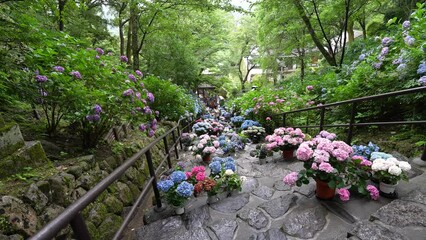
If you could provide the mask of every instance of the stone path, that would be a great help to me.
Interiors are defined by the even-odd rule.
[[[201,240],[205,239],[220,240],[242,239],[258,240],[313,239],[335,240],[345,239],[378,240],[405,239],[422,240],[426,239],[426,172],[426,167],[412,166],[410,183],[400,183],[398,189],[400,198],[394,201],[381,197],[378,201],[374,201],[352,196],[350,202],[342,202],[337,197],[331,201],[321,201],[315,198],[315,182],[303,186],[290,188],[282,183],[282,177],[290,171],[299,170],[303,167],[299,161],[284,161],[277,155],[268,158],[266,164],[260,166],[256,158],[249,156],[249,152],[254,149],[255,145],[248,145],[245,152],[239,153],[235,160],[238,165],[237,172],[242,176],[247,177],[241,193],[229,197],[217,203],[210,205],[206,205],[206,196],[193,199],[187,206],[186,213],[180,216],[173,215],[173,211],[167,210],[159,215],[152,211],[145,213],[145,220],[148,225],[133,229],[132,239]],[[189,152],[182,153],[182,158],[193,159]],[[200,165],[195,160],[191,160],[194,165]],[[157,220],[160,215],[163,219]]]

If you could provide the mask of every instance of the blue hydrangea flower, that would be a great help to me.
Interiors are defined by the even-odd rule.
[[[175,171],[170,175],[170,179],[175,183],[181,183],[181,182],[186,180],[187,178],[184,172],[182,171]]]
[[[370,160],[372,161],[376,159],[385,159],[385,160],[394,156],[390,155],[392,154],[387,154],[383,152],[375,152],[371,153],[371,155]]]
[[[417,75],[418,74],[421,76],[426,74],[426,63],[422,62],[424,63],[419,64],[417,71]]]
[[[239,123],[244,121],[246,119],[242,116],[234,116],[236,117],[232,117],[231,120],[232,123]]]
[[[241,125],[241,129],[245,130],[249,128],[249,127],[256,126],[260,127],[261,126],[259,122],[251,120],[245,120],[243,124]]]
[[[235,164],[232,162],[226,162],[224,165],[224,169],[227,170],[229,169],[235,172],[236,170]]]
[[[222,168],[220,161],[213,161],[213,162],[209,164],[209,166],[211,170],[211,171],[213,174],[217,174],[221,172],[221,168]]]
[[[193,194],[194,186],[191,184],[185,181],[184,181],[180,183],[177,188],[176,191],[179,196],[186,197],[191,197]]]
[[[163,192],[165,192],[169,191],[169,190],[174,184],[175,183],[171,180],[164,180],[157,183],[157,185],[158,189]]]
[[[361,54],[359,57],[359,61],[361,61],[365,59],[366,55],[365,54]]]

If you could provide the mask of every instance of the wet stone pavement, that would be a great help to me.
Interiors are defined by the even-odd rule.
[[[426,240],[426,177],[424,173],[426,168],[412,164],[411,178],[409,183],[401,182],[398,186],[399,199],[395,200],[380,197],[378,201],[374,201],[354,196],[347,202],[343,202],[337,197],[331,201],[320,201],[315,196],[315,182],[299,187],[291,188],[283,184],[282,179],[287,173],[303,169],[302,164],[296,160],[292,161],[285,161],[277,154],[268,158],[266,164],[260,166],[258,159],[249,155],[250,151],[256,148],[254,144],[247,146],[244,152],[239,152],[234,158],[237,164],[237,172],[248,179],[244,180],[242,192],[227,197],[214,204],[206,204],[207,196],[202,196],[189,201],[183,215],[174,215],[171,209],[166,210],[159,214],[151,210],[145,213],[145,221],[147,225],[132,229],[131,239],[180,240],[219,240],[244,239],[255,240],[316,239],[332,240],[336,239],[369,240],[398,240],[405,239]],[[196,161],[189,151],[181,154],[181,159],[192,163],[192,166],[204,164]],[[412,161],[401,156],[396,153],[392,153],[402,160]]]

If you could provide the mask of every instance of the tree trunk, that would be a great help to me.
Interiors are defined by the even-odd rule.
[[[355,36],[354,31],[354,21],[350,20],[348,23],[348,31],[347,29],[348,35],[348,42],[351,43],[353,42],[355,37],[354,34]]]
[[[124,29],[123,31],[124,23],[123,25],[122,20],[120,17],[119,22],[119,30],[120,46],[120,56],[123,56],[124,54],[124,47],[125,43],[124,34]]]
[[[131,49],[132,43],[132,32],[131,34],[132,23],[133,22],[129,21],[127,35],[127,40],[126,53],[126,57],[127,57],[129,61],[128,63],[131,64],[132,60],[131,61],[132,51],[132,47]]]
[[[305,12],[304,7],[300,1],[301,0],[293,0],[293,2],[299,14],[306,26],[312,39],[316,46],[329,64],[332,66],[337,66],[337,62],[335,58],[325,47],[321,41],[318,37],[308,17]]]
[[[300,74],[301,82],[303,83],[304,78],[305,74],[305,64],[304,57],[301,57],[300,60],[301,66],[301,70]]]
[[[137,12],[137,7],[135,3],[131,4],[130,13],[131,31],[132,37],[131,35],[132,41],[132,45],[131,43],[132,48],[133,64],[133,66],[132,64],[134,70],[138,70],[139,68],[139,47],[138,34],[138,30],[137,17],[138,19]]]
[[[58,10],[59,14],[58,12],[59,17],[58,22],[59,31],[64,31],[64,23],[63,14],[64,10],[67,0],[58,0]]]
[[[343,41],[343,45],[342,50],[341,57],[339,65],[341,67],[344,61],[346,44],[346,34],[348,27],[349,18],[350,4],[350,0],[345,0],[345,16],[343,34],[344,34]]]

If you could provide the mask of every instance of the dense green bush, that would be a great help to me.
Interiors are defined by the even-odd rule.
[[[149,76],[144,79],[145,86],[152,91],[156,98],[152,106],[160,112],[159,117],[161,119],[165,119],[169,120],[176,121],[187,113],[195,113],[196,107],[194,100],[188,92],[183,88],[166,80],[159,79],[153,76]]]

